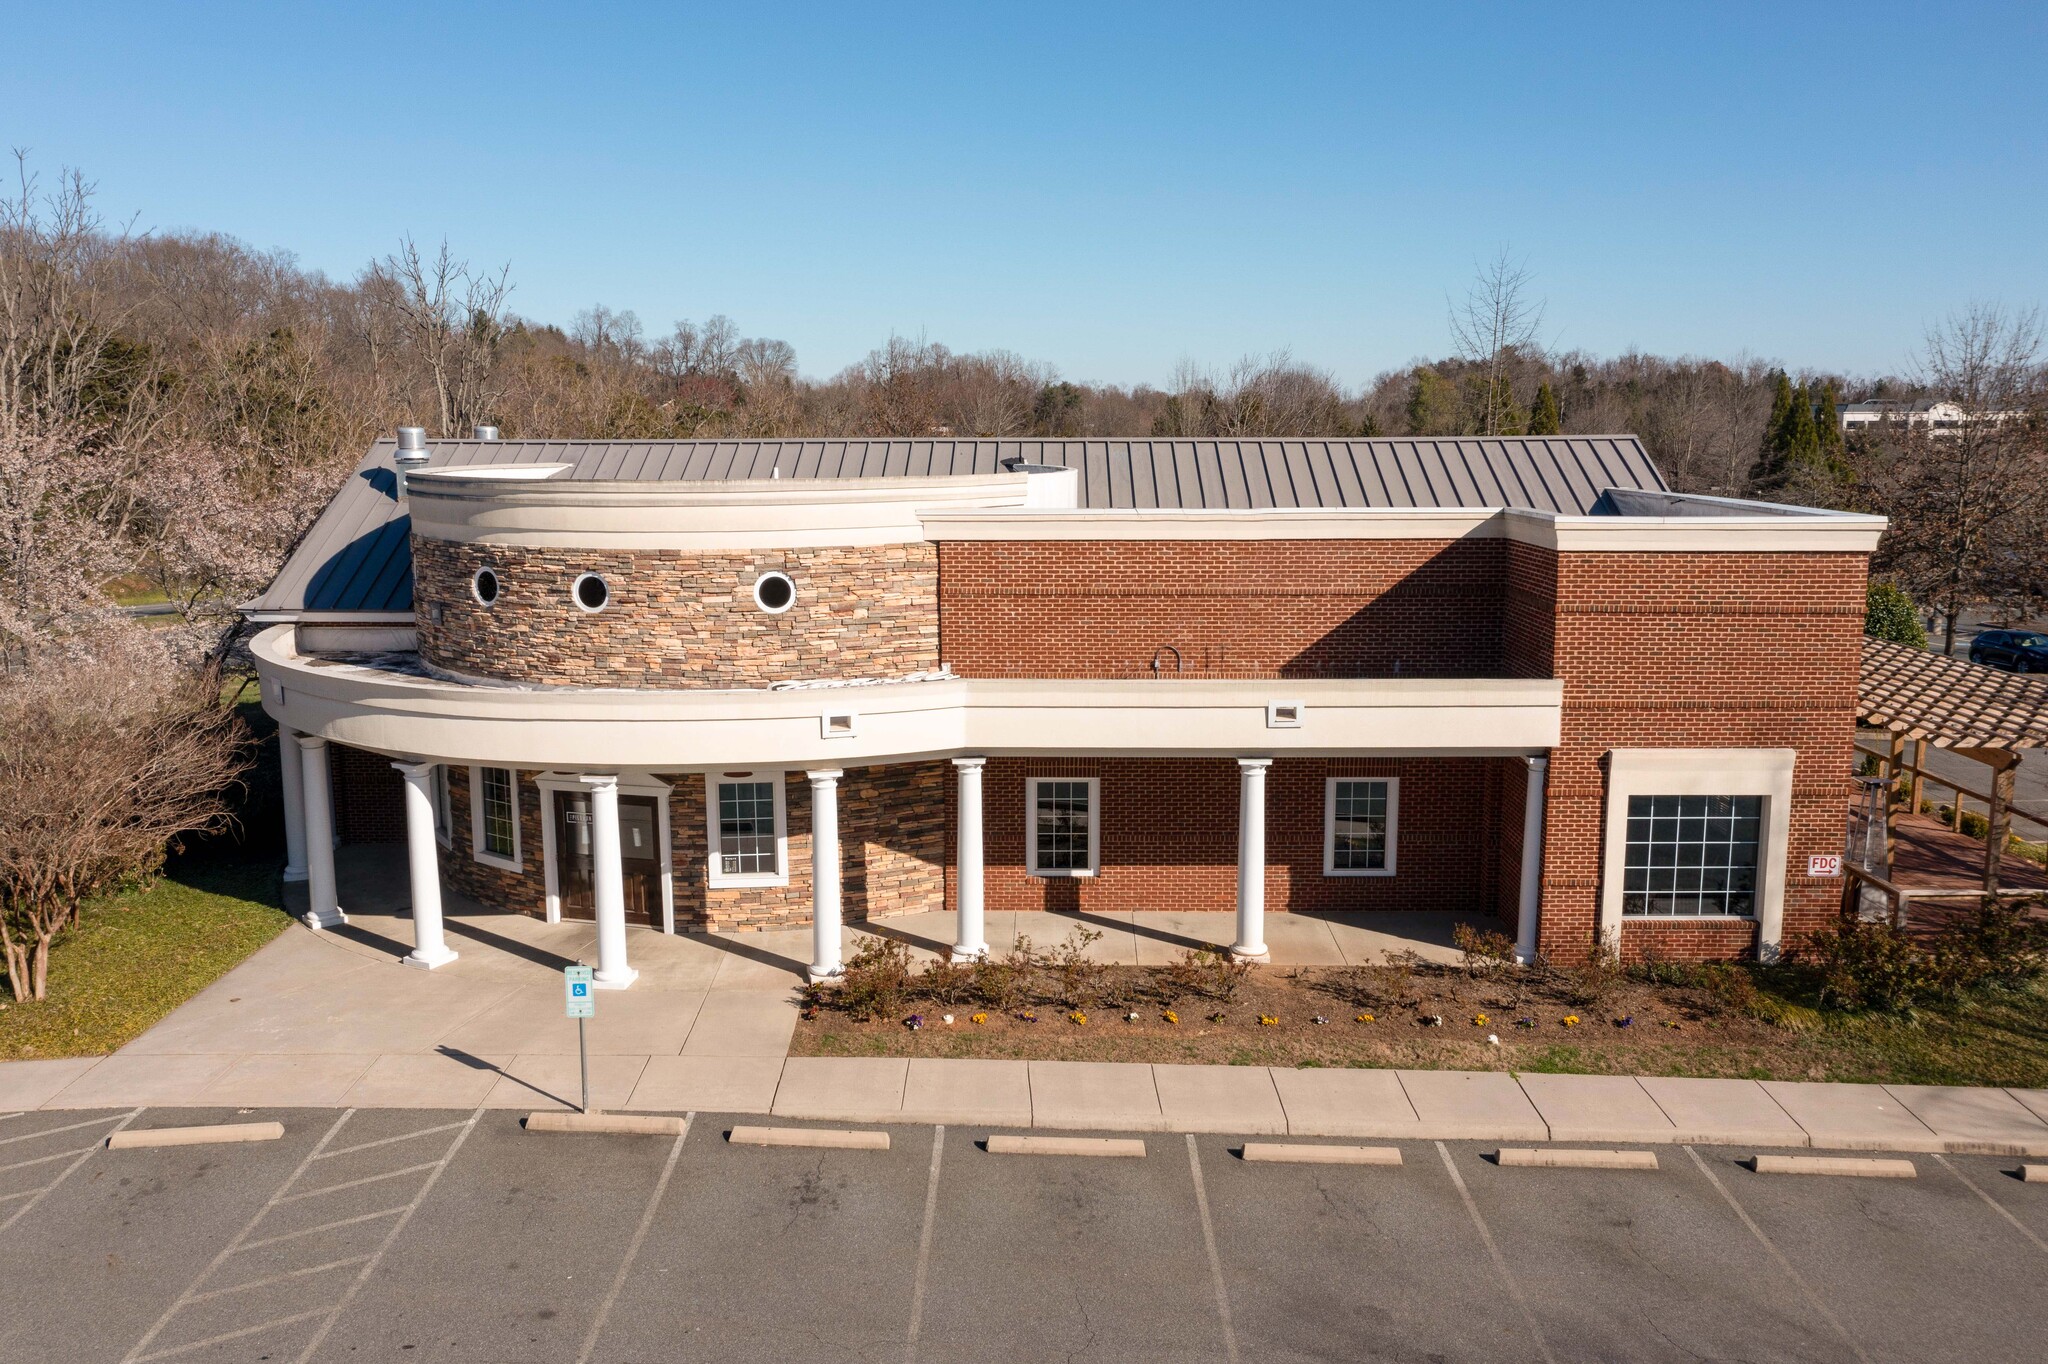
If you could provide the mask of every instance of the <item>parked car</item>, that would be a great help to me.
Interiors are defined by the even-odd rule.
[[[2021,630],[1987,630],[1979,633],[1970,645],[1969,657],[1972,662],[2021,673],[2048,673],[2048,634]]]

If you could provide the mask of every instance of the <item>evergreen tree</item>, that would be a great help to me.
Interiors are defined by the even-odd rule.
[[[1414,384],[1408,404],[1408,419],[1411,435],[1462,435],[1464,428],[1463,415],[1456,386],[1430,367],[1418,367],[1414,372]]]
[[[1783,483],[1786,471],[1786,443],[1797,398],[1788,375],[1782,371],[1776,371],[1772,406],[1756,461],[1751,470],[1751,481],[1756,490],[1767,492]]]
[[[1555,393],[1550,383],[1546,380],[1539,385],[1528,425],[1528,433],[1533,436],[1552,436],[1561,434],[1561,415]]]
[[[1819,401],[1816,419],[1821,451],[1831,462],[1839,458],[1845,448],[1839,410],[1839,395],[1834,383],[1831,379],[1823,387]]]
[[[1891,583],[1874,580],[1868,584],[1865,634],[1877,638],[1924,649],[1928,647],[1927,637],[1913,601],[1905,591]]]

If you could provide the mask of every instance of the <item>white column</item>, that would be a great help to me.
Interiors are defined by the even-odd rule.
[[[304,920],[308,927],[319,930],[347,923],[338,904],[335,873],[332,798],[329,771],[328,740],[316,736],[298,735],[295,742],[301,751],[301,786],[304,809],[308,907]]]
[[[591,789],[591,816],[594,906],[598,932],[598,963],[593,983],[600,988],[625,989],[637,978],[637,972],[628,965],[621,842],[618,815],[618,784],[616,775],[594,775],[581,778]]]
[[[1535,961],[1539,951],[1539,928],[1546,793],[1547,757],[1526,757],[1526,782],[1516,955],[1519,962],[1526,965]]]
[[[842,772],[834,768],[806,772],[811,785],[814,923],[813,960],[807,971],[812,983],[839,978],[843,973],[840,942],[842,917],[840,857],[837,812],[837,788]]]
[[[297,732],[280,726],[278,735],[287,858],[282,878],[287,884],[307,881],[304,784],[302,757]]]
[[[953,759],[958,778],[957,823],[957,906],[955,942],[950,951],[955,961],[979,959],[988,955],[984,918],[984,853],[982,807],[982,780],[985,757],[962,757]]]
[[[1229,951],[1237,960],[1266,961],[1270,955],[1264,939],[1265,827],[1265,777],[1271,758],[1240,758],[1240,818],[1238,848],[1238,891],[1236,940]]]
[[[405,780],[404,795],[415,947],[403,961],[407,965],[429,970],[457,959],[458,954],[446,947],[439,879],[433,784],[435,763],[393,763]]]

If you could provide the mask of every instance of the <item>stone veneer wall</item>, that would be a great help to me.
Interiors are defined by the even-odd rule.
[[[839,792],[843,916],[850,921],[942,909],[945,903],[949,764],[920,763],[846,769]],[[670,784],[672,878],[676,929],[729,931],[805,926],[811,922],[811,834],[809,782],[800,770],[784,774],[789,877],[787,886],[710,889],[708,882],[708,821],[703,774],[663,774],[659,779]],[[544,916],[545,896],[541,795],[535,770],[518,772],[522,874],[477,861],[472,852],[469,768],[455,765],[449,772],[453,846],[440,850],[444,884],[487,908]]]
[[[897,676],[939,667],[938,550],[929,543],[738,552],[596,550],[462,544],[414,536],[413,564],[420,653],[426,662],[465,675],[544,685],[663,688],[760,686],[779,681]],[[782,614],[765,613],[753,600],[753,584],[768,571],[783,571],[795,582],[796,602]],[[571,597],[572,584],[585,571],[603,575],[612,594],[605,610],[586,613]],[[472,597],[471,577],[483,566],[496,570],[502,589],[494,605],[485,608]]]

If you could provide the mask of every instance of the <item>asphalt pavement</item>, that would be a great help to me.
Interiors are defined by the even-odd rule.
[[[1147,1133],[1143,1160],[991,1155],[980,1127],[894,1127],[888,1152],[730,1146],[726,1119],[695,1114],[682,1138],[526,1134],[509,1111],[270,1110],[287,1135],[266,1144],[107,1151],[109,1130],[248,1120],[246,1111],[33,1112],[0,1119],[0,1359],[31,1361],[907,1361],[1633,1361],[2037,1361],[2048,1320],[2048,1185],[2021,1183],[2011,1159],[1915,1154],[1911,1181],[1757,1175],[1742,1162],[1750,1150],[1660,1145],[1654,1172],[1502,1168],[1486,1143],[1403,1141],[1400,1168],[1246,1164],[1232,1137]]]

